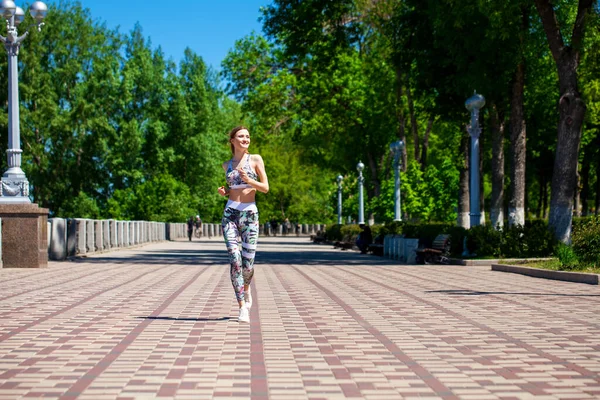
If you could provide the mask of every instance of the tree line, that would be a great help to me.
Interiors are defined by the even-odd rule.
[[[262,10],[263,32],[240,38],[223,62],[221,74],[206,67],[201,57],[188,49],[177,66],[146,38],[140,25],[127,34],[107,28],[77,2],[51,6],[45,28],[29,36],[19,54],[23,167],[30,182],[33,200],[57,216],[183,221],[190,215],[200,213],[205,221],[219,221],[224,201],[215,190],[225,182],[220,164],[231,156],[226,142],[228,129],[242,123],[249,126],[253,141],[252,149],[264,158],[272,187],[268,195],[257,194],[261,218],[312,223],[336,221],[337,175],[343,175],[343,218],[357,218],[357,162],[365,163],[366,209],[370,218],[381,223],[393,219],[393,171],[389,144],[401,138],[406,144],[402,157],[402,209],[405,219],[420,221],[460,221],[468,207],[468,113],[463,103],[476,90],[487,98],[481,113],[481,147],[482,207],[492,225],[523,224],[525,218],[548,218],[556,237],[568,241],[572,214],[598,213],[600,206],[600,19],[597,1],[508,0],[502,3],[473,0],[276,0]],[[0,114],[0,140],[7,144],[7,58],[0,60],[0,100],[6,112]]]

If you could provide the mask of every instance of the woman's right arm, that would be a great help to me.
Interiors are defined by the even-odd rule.
[[[222,196],[228,196],[230,190],[224,186],[222,186],[218,188],[218,193]],[[228,163],[223,163],[222,166],[224,171],[227,172]]]

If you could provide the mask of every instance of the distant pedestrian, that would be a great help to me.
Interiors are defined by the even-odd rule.
[[[250,134],[247,128],[239,126],[230,130],[229,139],[232,155],[231,159],[222,164],[226,174],[227,187],[222,186],[217,189],[220,195],[229,197],[222,220],[223,234],[229,255],[231,280],[239,307],[238,322],[250,322],[249,313],[252,302],[250,287],[254,272],[254,261],[259,231],[259,215],[255,200],[256,190],[265,193],[269,192],[269,184],[262,157],[257,154],[251,155],[248,151],[250,143]],[[241,237],[241,249],[238,242],[238,237]]]
[[[193,216],[190,216],[187,222],[188,237],[189,241],[192,241],[192,236],[194,228],[194,221]]]

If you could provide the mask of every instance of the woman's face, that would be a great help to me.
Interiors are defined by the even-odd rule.
[[[242,129],[235,133],[235,134],[231,141],[235,149],[240,149],[247,150],[250,144],[250,135],[247,129]]]

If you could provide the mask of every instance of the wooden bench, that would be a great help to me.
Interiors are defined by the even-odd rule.
[[[351,236],[347,235],[343,237],[342,241],[336,241],[334,244],[334,248],[339,248],[342,250],[346,250],[353,249],[355,243],[351,241]]]
[[[446,234],[439,234],[434,240],[431,247],[420,248],[416,249],[416,260],[417,264],[443,264],[447,263],[450,252],[450,235]]]
[[[310,235],[310,240],[314,242],[315,243],[322,243],[326,241],[326,240],[325,236],[320,232],[322,231],[318,231],[316,235]]]
[[[368,252],[370,252],[374,255],[383,256],[384,249],[384,245],[383,242],[384,236],[383,235],[379,235],[375,237],[374,242],[369,245],[368,248]]]

